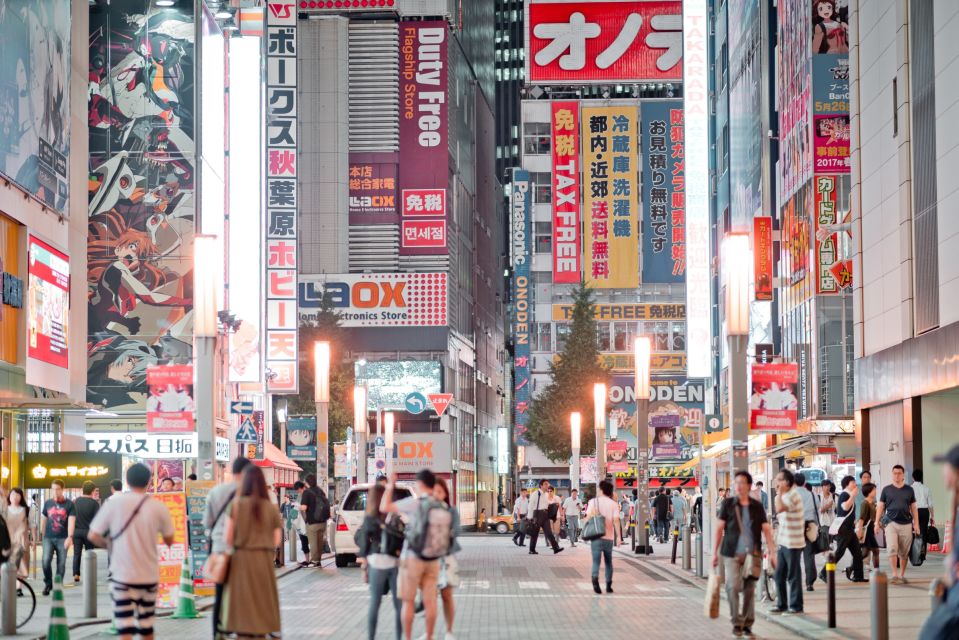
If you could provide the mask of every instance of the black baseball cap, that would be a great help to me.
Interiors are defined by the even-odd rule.
[[[954,445],[947,453],[938,455],[933,458],[933,461],[939,463],[947,463],[955,468],[959,469],[959,445]]]

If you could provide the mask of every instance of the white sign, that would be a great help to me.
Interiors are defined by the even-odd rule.
[[[136,433],[116,432],[89,432],[85,434],[86,442],[86,451],[96,453],[112,453],[132,456],[145,459],[178,459],[193,458],[197,457],[198,439],[197,433],[161,434],[141,432]]]
[[[229,462],[230,458],[230,442],[228,438],[216,436],[215,441],[215,460],[218,462]]]
[[[451,435],[447,433],[398,433],[394,435],[395,457],[392,470],[397,473],[414,474],[422,469],[429,469],[436,473],[452,473]]]
[[[320,275],[304,275],[299,278],[298,306],[301,325],[315,323],[325,295],[344,327],[391,326],[418,327],[447,325],[447,274],[442,272],[418,273],[328,274]]]

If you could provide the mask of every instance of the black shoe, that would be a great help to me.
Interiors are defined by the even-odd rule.
[[[786,613],[790,615],[799,615],[804,614],[804,611],[801,609],[789,609]]]
[[[421,600],[416,600],[414,610],[417,615],[425,611],[425,605],[423,601]]]
[[[861,578],[857,579],[851,579],[851,582],[856,583],[868,583],[869,581],[868,579],[864,578]]]
[[[754,637],[754,635],[750,627],[744,627],[741,632],[743,637]]]
[[[828,583],[825,572],[824,570],[821,570],[818,576],[820,580],[824,583]]]
[[[613,593],[612,584],[611,582],[606,584],[606,593]]]
[[[852,570],[853,570],[852,566],[850,566],[845,568],[844,572],[848,580],[852,581],[853,580],[852,575]]]
[[[305,568],[311,566],[312,563],[309,561],[303,561],[297,564],[301,567]]]
[[[17,591],[17,596],[19,597],[23,597],[23,590],[20,588],[18,588]]]
[[[596,594],[601,594],[602,592],[598,579],[593,579],[592,581],[593,589]]]
[[[538,555],[538,552],[534,550],[530,550],[528,553],[528,554],[533,555]]]
[[[42,594],[43,596],[47,596],[51,593],[52,589],[51,587],[45,587],[43,590]]]
[[[808,584],[806,587],[806,591],[809,592],[813,592],[814,590],[814,588],[813,584]]]
[[[562,547],[557,547],[553,549],[554,554],[557,554],[564,550],[564,548]]]
[[[769,613],[775,615],[784,614],[787,610],[783,608],[777,607],[770,608]]]

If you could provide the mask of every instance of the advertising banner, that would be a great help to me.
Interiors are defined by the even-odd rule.
[[[28,240],[28,266],[27,311],[28,336],[27,357],[38,362],[32,363],[28,361],[27,372],[28,383],[63,392],[69,392],[69,378],[68,329],[70,276],[69,271],[69,256],[30,234]]]
[[[799,366],[795,363],[781,363],[779,364],[754,364],[751,369],[750,430],[754,432],[781,433],[797,432],[797,412],[798,404],[797,393]]]
[[[634,106],[587,108],[582,109],[582,128],[584,159],[583,215],[584,219],[584,280],[596,288],[635,288],[639,286],[638,233],[638,190],[637,177],[638,149],[637,112]]]
[[[394,435],[395,456],[393,469],[396,473],[409,474],[414,474],[422,469],[429,469],[436,473],[452,473],[452,437],[450,433],[439,433],[398,433]]]
[[[267,305],[266,368],[276,374],[267,380],[268,393],[295,394],[298,390],[297,259],[297,49],[296,7],[294,3],[269,3],[267,15],[267,76],[266,97],[268,108],[266,133],[267,238],[266,299]]]
[[[147,370],[147,383],[149,390],[146,406],[147,431],[156,432],[192,432],[194,428],[193,365],[165,365],[152,367]]]
[[[158,539],[157,547],[159,566],[159,572],[158,591],[156,604],[157,608],[172,608],[176,605],[183,560],[186,556],[186,551],[188,542],[187,527],[187,516],[186,495],[181,492],[152,493],[152,498],[158,501],[166,507],[170,514],[174,529],[174,542],[169,547]]]
[[[511,215],[511,252],[513,264],[512,301],[512,316],[514,347],[514,370],[515,384],[513,392],[514,410],[514,435],[517,445],[524,446],[529,444],[526,434],[529,417],[530,391],[530,320],[531,307],[530,303],[531,217],[530,173],[523,169],[514,169],[512,178]]]
[[[287,426],[287,456],[292,460],[304,460],[315,461],[317,452],[316,447],[316,418],[312,416],[302,416],[300,417],[290,417]]]
[[[349,463],[348,448],[347,443],[333,443],[334,463],[334,478],[346,478],[350,477],[349,468]]]
[[[684,148],[684,126],[683,105],[681,101],[642,102],[642,147],[644,151],[643,182],[643,208],[645,215],[643,230],[643,281],[653,283],[680,283],[684,281],[686,256],[685,213],[686,208]]]
[[[398,153],[349,153],[349,225],[390,224],[397,224],[399,220],[397,199]]]
[[[448,84],[448,26],[443,20],[427,21],[403,21],[399,22],[400,80],[400,101],[401,109],[399,132],[401,167],[398,177],[402,211],[400,255],[441,255],[447,252],[447,191],[449,183],[448,114],[447,94]],[[420,216],[433,216],[424,221]]]
[[[838,212],[837,187],[840,177],[834,176],[817,175],[814,180],[815,190],[815,246],[817,294],[835,294],[852,285],[851,261],[843,259],[841,244],[849,241],[849,230],[840,228],[841,224],[847,222],[848,212]]]
[[[606,472],[611,473],[624,472],[629,469],[629,464],[627,458],[627,444],[625,440],[615,440],[606,443]]]
[[[640,320],[682,320],[686,318],[685,305],[680,303],[617,303],[613,304],[597,304],[593,305],[594,317],[597,321]],[[567,304],[553,304],[552,309],[552,321],[571,321],[573,314],[573,305]]]
[[[588,484],[593,484],[598,482],[598,471],[596,457],[594,456],[589,456],[587,457],[580,457],[580,474],[579,479],[581,485]]]
[[[425,272],[421,273],[384,273],[301,275],[299,285],[299,315],[301,324],[315,324],[325,295],[327,294],[342,327],[390,327],[409,326],[422,327],[447,325],[447,274],[443,272]]]
[[[682,8],[680,0],[615,0],[592,2],[573,2],[558,0],[532,0],[526,3],[525,16],[526,32],[526,77],[528,83],[549,83],[571,85],[618,81],[628,82],[682,80]]]
[[[761,301],[771,301],[773,297],[772,287],[773,269],[772,218],[767,216],[759,216],[754,218],[753,248],[754,254],[754,269],[755,299]]]
[[[204,578],[202,570],[208,556],[209,546],[209,541],[203,521],[206,506],[207,496],[212,488],[216,486],[216,481],[185,481],[186,506],[188,521],[188,537],[192,563],[194,596],[209,596],[214,594],[215,588],[214,583]]]
[[[197,457],[198,436],[196,432],[173,434],[114,432],[89,432],[85,434],[87,452],[97,453],[114,453],[132,456],[143,459],[184,459]]]
[[[687,355],[682,352],[651,352],[650,357],[650,371],[659,374],[672,374],[687,371]],[[600,361],[604,366],[612,371],[628,371],[635,370],[635,357],[633,353],[602,352],[600,356]]]
[[[354,368],[355,372],[355,385],[364,386],[368,389],[367,405],[370,412],[380,409],[393,409],[404,406],[405,398],[415,392],[428,396],[442,392],[442,366],[439,362],[430,360],[388,360],[386,361],[369,361],[364,364],[357,363]]]
[[[110,480],[121,476],[121,460],[119,455],[82,452],[72,452],[46,453],[24,453],[23,464],[24,489],[49,489],[53,479],[63,480],[67,489],[80,489],[85,481],[92,481],[105,492]]]
[[[580,203],[580,170],[579,103],[575,101],[551,102],[552,165],[553,175],[553,283],[579,283],[581,276]]]

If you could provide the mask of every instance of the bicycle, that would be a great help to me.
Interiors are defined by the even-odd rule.
[[[17,617],[16,626],[18,629],[29,623],[35,612],[37,603],[37,599],[34,591],[28,582],[23,578],[17,577]]]

